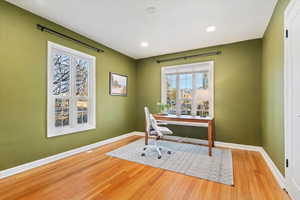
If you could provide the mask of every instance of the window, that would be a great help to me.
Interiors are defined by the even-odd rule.
[[[211,60],[210,62],[196,63],[177,66],[163,67],[162,70],[161,100],[162,102],[170,105],[169,114],[178,115],[188,115],[204,117],[213,117],[213,63]]]
[[[47,135],[50,137],[88,130],[96,128],[95,123],[95,57],[86,54],[48,41],[48,108],[47,112],[48,122]]]

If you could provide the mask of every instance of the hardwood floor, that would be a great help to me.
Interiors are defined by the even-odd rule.
[[[97,199],[104,200],[123,200],[130,199],[135,200],[146,199],[165,200],[188,200],[190,199],[201,200],[285,200],[289,199],[288,195],[279,187],[263,159],[258,152],[239,150],[232,150],[233,154],[234,178],[235,186],[229,186],[192,177],[172,172],[106,156],[105,153],[140,138],[139,136],[135,136],[95,149],[90,153],[84,152],[62,160],[4,179],[0,179],[0,200],[27,199],[36,200],[93,200]]]

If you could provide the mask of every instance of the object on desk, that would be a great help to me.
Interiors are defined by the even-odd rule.
[[[160,113],[158,114],[163,115],[168,115],[168,110],[170,109],[170,105],[168,104],[163,103],[159,102],[157,102],[157,106],[159,107]]]
[[[146,156],[146,151],[154,149],[158,154],[158,158],[159,160],[162,156],[162,153],[161,153],[163,149],[167,150],[167,154],[171,154],[171,150],[165,147],[161,146],[160,147],[157,143],[157,139],[158,140],[164,136],[165,135],[169,135],[174,133],[166,127],[158,126],[161,125],[167,125],[164,123],[157,123],[156,119],[151,115],[148,108],[146,107],[144,108],[145,114],[145,127],[146,125],[145,131],[146,137],[144,138],[147,138],[143,150],[142,156]],[[153,144],[151,145],[148,144],[148,136],[154,136],[155,138],[155,140],[153,140]]]

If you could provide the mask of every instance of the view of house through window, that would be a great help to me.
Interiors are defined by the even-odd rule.
[[[162,84],[165,84],[162,88],[162,102],[170,105],[169,114],[180,115],[189,115],[205,117],[212,117],[213,97],[212,88],[213,74],[212,70],[213,64],[211,61],[206,63],[199,63],[195,64],[178,66],[170,67],[166,67],[162,69]]]

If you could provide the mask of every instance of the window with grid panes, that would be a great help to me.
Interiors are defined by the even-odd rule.
[[[48,41],[48,114],[47,133],[48,137],[57,136],[77,132],[84,131],[96,128],[95,119],[95,57]]]
[[[162,102],[170,105],[169,114],[178,115],[200,116],[204,118],[209,117],[213,117],[213,106],[214,108],[213,99],[213,68],[214,64],[211,60],[210,62],[205,62],[174,66],[163,67],[161,73],[162,79],[161,95],[162,99],[161,100]]]

